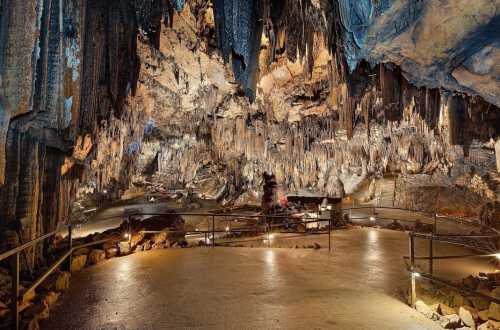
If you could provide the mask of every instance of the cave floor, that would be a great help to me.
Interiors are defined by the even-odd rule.
[[[154,250],[112,259],[74,274],[70,289],[51,312],[51,318],[41,326],[46,329],[175,329],[188,328],[221,329],[439,329],[438,325],[413,310],[403,303],[403,288],[409,283],[402,256],[407,254],[407,233],[394,231],[364,228],[332,232],[334,250],[329,254],[327,249],[233,248],[227,247]],[[473,259],[456,264],[448,261],[435,268],[439,274],[459,278],[472,273],[493,270],[486,261]],[[456,253],[458,247],[446,252],[442,246],[440,253]],[[425,245],[418,244],[418,252],[425,253]]]

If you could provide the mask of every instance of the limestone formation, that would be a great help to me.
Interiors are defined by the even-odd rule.
[[[500,82],[498,37],[500,2],[487,0],[395,1],[344,0],[330,1],[306,0],[263,1],[257,0],[63,0],[0,0],[0,253],[56,230],[72,221],[86,222],[94,210],[116,200],[147,196],[149,200],[173,198],[188,210],[200,209],[194,197],[216,200],[222,206],[261,202],[265,214],[286,200],[286,195],[315,195],[344,198],[344,202],[378,203],[387,177],[393,180],[392,206],[478,219],[485,225],[500,228]],[[71,271],[121,254],[185,243],[185,227],[181,217],[155,217],[151,220],[165,223],[152,231],[169,230],[156,236],[141,234],[137,222],[129,242],[117,242],[128,228],[121,227],[113,241],[95,249],[80,249],[73,254]],[[20,268],[23,275],[36,274],[51,263],[62,246],[52,243],[27,249]],[[490,318],[500,321],[496,305],[456,293],[445,303],[455,309],[473,305],[481,314],[488,306]],[[0,301],[7,303],[9,292],[8,270],[0,269]],[[470,288],[490,291],[471,277],[464,284]],[[417,221],[414,230],[430,233],[433,227]],[[367,197],[355,194],[369,184]],[[58,292],[67,286],[62,274]],[[392,229],[404,229],[394,221]]]

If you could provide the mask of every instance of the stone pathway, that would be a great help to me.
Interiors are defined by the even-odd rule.
[[[51,313],[50,319],[41,326],[46,329],[182,329],[186,328],[223,329],[439,329],[438,325],[410,308],[401,301],[401,293],[408,280],[402,258],[407,252],[407,235],[401,232],[372,229],[355,229],[333,233],[334,253],[328,254],[327,250],[244,248],[202,248],[155,250],[109,260],[74,274],[70,289]],[[436,267],[436,271],[459,278],[471,272],[491,270],[481,262],[472,260],[464,268],[460,265]]]

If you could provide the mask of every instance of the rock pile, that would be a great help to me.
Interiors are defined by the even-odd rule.
[[[496,329],[500,329],[500,304],[479,296],[469,295],[465,295],[456,290],[447,287],[419,281],[417,284],[417,296],[416,309],[427,317],[435,321],[439,322],[442,327],[446,329],[479,329],[483,330]],[[481,274],[478,277],[468,276],[461,281],[460,285],[484,295],[500,299],[500,272],[495,273]]]
[[[21,313],[21,325],[23,329],[28,329],[32,330],[39,329],[39,322],[48,318],[50,314],[50,309],[58,300],[61,293],[69,288],[70,273],[66,272],[60,271],[48,277],[36,290],[26,291],[30,283],[21,282],[20,294],[24,294],[19,303],[19,309]],[[12,281],[9,273],[5,268],[0,268],[0,291],[2,294],[0,298],[0,329],[10,329],[12,324],[12,301],[10,295],[12,288]]]

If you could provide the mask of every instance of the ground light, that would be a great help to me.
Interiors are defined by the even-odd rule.
[[[376,221],[376,220],[375,216],[370,216],[369,219],[371,221]]]
[[[124,238],[128,239],[130,235],[128,234],[130,233],[125,233],[124,236]]]
[[[413,272],[413,275],[416,277],[420,277],[421,276],[420,273],[416,272]]]
[[[495,254],[496,258],[500,260],[500,253],[497,253]]]
[[[226,226],[225,229],[226,232],[229,232],[230,229],[229,226]]]

